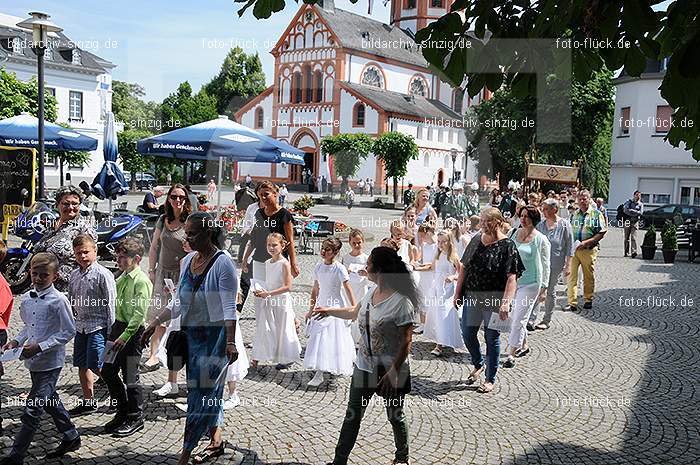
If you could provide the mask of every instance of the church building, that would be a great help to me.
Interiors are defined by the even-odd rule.
[[[365,133],[374,138],[389,130],[413,135],[419,148],[419,158],[409,162],[406,183],[411,182],[416,186],[450,183],[452,178],[470,183],[476,180],[475,163],[465,157],[466,142],[462,127],[462,116],[467,107],[489,97],[488,92],[470,99],[463,89],[451,87],[430,70],[414,39],[415,32],[448,12],[453,0],[391,0],[390,24],[336,8],[332,0],[323,0],[320,4],[302,5],[271,51],[275,59],[273,84],[237,112],[236,119],[242,124],[289,143],[305,152],[305,166],[289,166],[269,164],[238,163],[233,174],[240,178],[250,175],[255,179],[269,179],[276,183],[301,184],[303,170],[308,169],[316,176],[324,176],[336,185],[341,184],[334,174],[332,157],[321,152],[320,141],[325,136],[346,133]],[[383,163],[370,154],[349,184],[368,178],[373,179],[376,187],[382,188],[386,182]]]

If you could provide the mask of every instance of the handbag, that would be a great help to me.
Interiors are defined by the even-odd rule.
[[[377,395],[383,398],[390,399],[408,394],[411,390],[411,381],[409,365],[404,362],[398,370],[398,387],[388,392],[383,392],[378,389],[378,382],[388,371],[386,367],[381,363],[376,363],[376,378],[373,386]],[[370,323],[369,307],[370,303],[368,300],[366,307],[365,319],[367,332],[366,334],[368,353],[370,361],[373,357],[371,346]]]

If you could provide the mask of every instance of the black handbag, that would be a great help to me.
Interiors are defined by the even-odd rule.
[[[389,370],[380,361],[376,366],[376,377],[372,385],[379,396],[386,399],[394,398],[408,394],[411,390],[411,382],[410,369],[408,363],[404,362],[398,370],[398,387],[390,392],[384,392],[379,390],[378,385],[379,381]],[[368,353],[370,360],[373,358],[371,343],[370,327],[369,300],[366,306],[365,320],[366,324]],[[371,374],[364,372],[368,375]]]

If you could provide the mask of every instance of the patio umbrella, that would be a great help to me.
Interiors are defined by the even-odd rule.
[[[38,148],[39,142],[37,138],[38,130],[38,119],[30,114],[24,113],[17,116],[0,120],[0,146],[31,148]],[[88,151],[95,150],[98,144],[97,140],[53,123],[45,121],[44,143],[47,150],[68,151]]]
[[[112,200],[118,196],[124,195],[129,192],[128,185],[122,172],[116,162],[118,153],[118,144],[114,122],[114,113],[108,112],[104,128],[104,133],[103,150],[105,162],[101,170],[92,182],[92,191],[94,195],[101,199],[109,198],[109,212],[112,213]]]
[[[228,119],[225,115],[219,118],[154,136],[138,141],[137,148],[139,153],[157,156],[191,160],[219,160],[218,183],[221,186],[222,168],[222,160],[226,159],[245,162],[304,164],[304,152],[286,143],[260,133]],[[221,189],[218,189],[218,204],[220,207],[220,199]]]

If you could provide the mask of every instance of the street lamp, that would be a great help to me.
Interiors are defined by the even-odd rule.
[[[38,130],[39,152],[39,162],[38,171],[39,177],[38,196],[40,200],[44,197],[44,159],[45,155],[44,140],[44,56],[47,45],[47,37],[50,32],[59,32],[63,30],[48,19],[51,17],[45,13],[37,12],[29,12],[31,18],[17,24],[18,27],[33,31],[33,46],[37,53],[38,60],[37,64],[38,68]]]
[[[450,152],[452,161],[453,162],[452,183],[450,184],[454,184],[456,181],[455,177],[456,171],[455,172],[456,166],[455,168],[456,162],[457,157],[459,153],[459,152],[456,148],[452,148]]]

